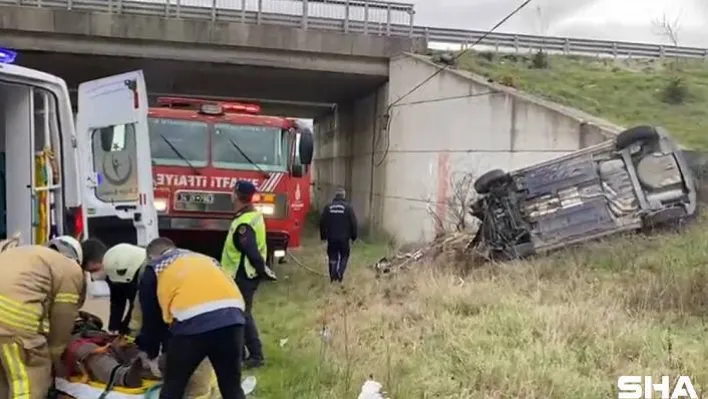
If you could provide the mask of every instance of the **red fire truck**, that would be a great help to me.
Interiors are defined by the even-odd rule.
[[[251,180],[259,189],[254,199],[255,206],[265,217],[270,262],[284,256],[286,248],[299,246],[301,233],[310,204],[310,177],[309,168],[313,154],[312,132],[297,119],[260,115],[260,106],[252,104],[171,97],[162,97],[157,100],[157,107],[150,108],[148,121],[154,180],[154,201],[158,216],[160,234],[171,238],[180,245],[216,254],[220,252],[225,234],[233,218],[231,194],[237,180]]]

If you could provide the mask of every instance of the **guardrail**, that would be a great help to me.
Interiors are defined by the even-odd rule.
[[[414,26],[414,4],[374,0],[0,0],[0,4],[5,4],[130,14],[158,15],[170,18],[203,19],[214,21],[240,22],[251,24],[273,24],[305,29],[386,36],[422,37],[430,43],[458,44],[463,47],[480,39],[486,32],[480,31]],[[492,33],[480,41],[480,45],[499,51],[509,51],[540,50],[569,54],[656,58],[667,57],[698,58],[708,59],[708,48],[667,46],[657,44],[639,43],[501,33]]]
[[[541,50],[566,54],[591,55],[602,55],[616,57],[634,57],[653,58],[670,57],[693,58],[708,58],[708,49],[704,48],[617,41],[613,41],[528,35],[523,34],[491,33],[479,42],[479,45],[490,47],[497,51],[510,50],[518,52],[525,50]],[[464,46],[477,42],[487,32],[453,29],[421,27],[416,27],[412,30],[414,36],[424,37],[430,42],[457,44]],[[393,27],[394,34],[403,34],[405,30]]]
[[[412,36],[415,12],[413,4],[375,0],[0,0],[0,4],[75,10],[150,15],[159,15],[168,18],[203,19],[218,21],[239,22],[253,24],[272,24],[309,29],[370,34],[392,35],[394,27],[398,31],[404,30],[406,36]]]

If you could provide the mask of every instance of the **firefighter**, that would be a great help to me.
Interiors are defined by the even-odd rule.
[[[102,267],[102,257],[106,247],[98,240],[89,240],[81,244],[69,235],[51,239],[46,246],[33,245],[10,248],[0,254],[0,262],[3,270],[0,282],[0,369],[4,375],[0,380],[0,397],[9,398],[44,399],[53,385],[52,367],[60,367],[60,359],[70,339],[76,317],[85,299],[86,278],[85,273],[99,272]]]
[[[109,329],[136,338],[141,328],[142,318],[139,299],[136,294],[138,289],[139,280],[146,263],[146,249],[135,245],[121,243],[112,247],[106,252],[103,262],[105,272],[110,289],[110,302]],[[184,395],[184,399],[194,399],[208,397],[214,388],[211,382],[216,379],[210,361],[206,358],[197,368],[189,380]],[[123,318],[125,312],[127,302],[128,311]],[[159,370],[155,374],[159,375]]]
[[[354,211],[350,204],[345,200],[345,189],[339,188],[335,193],[334,200],[323,209],[320,220],[320,236],[322,241],[326,241],[326,246],[329,268],[330,282],[342,282],[349,258],[350,252],[350,241],[356,241],[358,233],[357,223],[357,219]]]
[[[221,263],[225,270],[234,278],[245,300],[245,313],[246,323],[244,333],[245,346],[248,352],[248,357],[244,363],[244,368],[256,368],[264,365],[264,354],[255,321],[252,314],[253,300],[261,279],[274,281],[278,279],[265,262],[267,255],[266,232],[263,215],[255,209],[251,201],[257,189],[250,181],[238,181],[235,186],[232,199],[236,213],[227,235],[222,252]]]
[[[189,380],[202,361],[208,357],[215,372],[222,399],[241,399],[245,397],[240,385],[244,327],[245,320],[243,311],[245,307],[242,295],[233,280],[224,271],[215,259],[193,252],[178,249],[172,241],[166,238],[156,238],[146,248],[148,262],[140,277],[138,294],[142,316],[142,327],[136,342],[145,353],[151,362],[155,362],[159,351],[160,344],[165,342],[165,337],[169,334],[165,352],[165,367],[160,399],[175,399],[183,397]]]
[[[146,259],[146,253],[144,248],[126,243],[121,243],[110,248],[106,253],[103,261],[106,280],[110,290],[110,306],[108,328],[110,332],[125,335],[130,333],[129,325],[134,311],[134,301],[137,293],[139,272]],[[126,314],[126,305],[128,309]]]

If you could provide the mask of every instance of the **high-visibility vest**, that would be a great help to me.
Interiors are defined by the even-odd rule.
[[[245,212],[234,220],[231,225],[222,251],[221,264],[227,273],[235,278],[237,272],[243,257],[243,264],[245,268],[246,276],[251,279],[256,278],[257,272],[246,256],[245,256],[237,249],[233,243],[233,237],[239,225],[243,224],[247,224],[251,226],[255,232],[258,250],[265,261],[267,254],[267,247],[265,222],[263,216],[259,211],[253,211]]]
[[[153,268],[157,276],[157,295],[165,324],[170,325],[175,321],[183,321],[221,309],[232,308],[244,310],[245,306],[242,295],[233,279],[226,275],[215,259],[198,253],[176,249],[162,256],[156,263],[146,266]]]

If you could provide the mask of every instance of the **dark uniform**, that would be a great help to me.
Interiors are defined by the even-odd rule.
[[[134,306],[133,302],[137,295],[138,288],[137,277],[134,281],[127,283],[119,283],[113,282],[109,277],[106,280],[110,290],[110,307],[108,329],[110,331],[116,331],[121,334],[128,335],[130,332],[129,323],[132,317],[133,310]],[[126,306],[128,309],[126,314]]]
[[[261,279],[276,280],[275,275],[267,266],[265,261],[267,254],[265,223],[262,215],[249,203],[241,203],[241,207],[236,213],[225,242],[222,254],[221,264],[228,273],[235,278],[236,283],[244,297],[246,321],[244,335],[245,345],[248,352],[248,358],[244,367],[257,367],[262,365],[264,361],[264,354],[255,321],[252,314],[253,300]],[[238,181],[235,187],[235,194],[251,198],[256,191],[256,187],[252,183],[244,181]]]
[[[342,282],[347,265],[350,253],[350,245],[349,241],[356,241],[358,234],[357,221],[354,210],[351,206],[344,198],[344,193],[342,189],[335,196],[332,202],[323,209],[320,220],[320,236],[322,241],[327,241],[327,252],[330,278],[331,282],[337,281]]]

